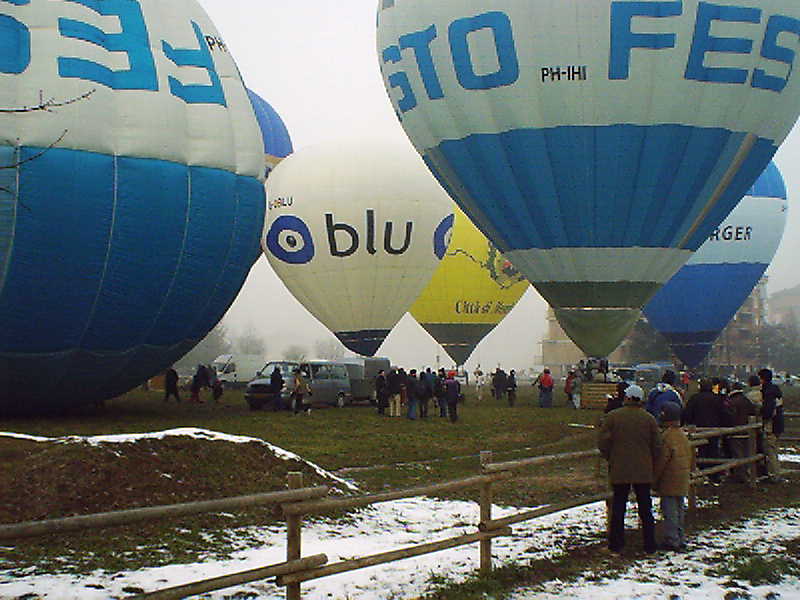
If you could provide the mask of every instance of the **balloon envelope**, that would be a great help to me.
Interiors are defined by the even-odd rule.
[[[446,250],[452,224],[451,202],[409,144],[367,140],[335,142],[297,151],[274,168],[267,185],[268,214],[262,246],[273,268],[293,295],[350,349],[362,355],[374,355],[381,343],[428,283]]]
[[[267,175],[279,162],[293,151],[291,139],[284,121],[269,103],[256,93],[248,89],[247,91],[262,135],[264,146],[264,156],[267,167]]]
[[[458,365],[463,365],[479,343],[512,309],[525,292],[529,284],[509,261],[502,256],[499,252],[456,206],[454,207],[455,221],[451,240],[446,254],[427,287],[413,305],[410,312],[419,323],[445,350]]]
[[[126,391],[173,363],[205,336],[227,310],[256,259],[265,210],[263,145],[253,111],[235,63],[212,23],[195,0],[144,0],[113,9],[112,3],[80,2],[0,3],[0,21],[4,45],[0,107],[36,106],[41,96],[55,100],[50,109],[0,114],[2,162],[12,168],[0,169],[0,412],[56,408],[103,400]]]
[[[781,174],[773,162],[766,170],[732,212],[678,273],[658,292],[645,308],[645,314],[651,325],[663,335],[678,358],[691,368],[698,367],[712,348],[714,341],[751,293],[775,255],[783,235],[787,216],[787,194]]]
[[[378,53],[388,93],[405,130],[434,173],[479,229],[521,270],[553,308],[568,333],[587,354],[603,356],[612,351],[638,317],[640,309],[706,239],[754,183],[794,123],[800,110],[799,78],[793,71],[794,45],[800,25],[800,4],[790,0],[741,0],[731,7],[693,0],[669,2],[628,2],[601,0],[523,0],[430,2],[426,0],[382,1],[378,13]]]

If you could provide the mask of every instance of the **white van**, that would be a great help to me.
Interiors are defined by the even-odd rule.
[[[218,378],[223,384],[232,386],[239,385],[244,385],[257,377],[257,373],[264,365],[265,361],[263,357],[255,355],[237,354],[225,354],[219,356],[213,361],[212,366],[215,370]]]

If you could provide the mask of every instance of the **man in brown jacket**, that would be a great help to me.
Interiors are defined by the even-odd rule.
[[[606,416],[598,437],[598,448],[601,454],[609,463],[609,476],[613,492],[608,548],[611,552],[620,553],[624,546],[624,520],[628,495],[632,486],[635,492],[641,521],[645,552],[651,553],[656,551],[654,524],[650,487],[654,480],[654,464],[661,451],[660,432],[655,418],[645,411],[643,403],[644,393],[641,387],[632,384],[625,391],[625,404],[620,408],[612,411]]]
[[[662,409],[661,420],[664,430],[662,434],[662,451],[655,463],[655,482],[654,489],[661,495],[660,506],[664,521],[663,550],[684,551],[686,547],[684,524],[685,512],[685,499],[689,491],[690,478],[695,462],[694,454],[687,436],[680,427],[681,415],[681,408],[673,403],[666,403]]]

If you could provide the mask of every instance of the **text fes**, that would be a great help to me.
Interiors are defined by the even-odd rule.
[[[625,80],[629,78],[631,61],[636,51],[676,51],[679,43],[690,45],[688,59],[683,76],[687,80],[717,83],[742,84],[779,93],[785,88],[792,74],[796,53],[794,47],[786,47],[787,35],[800,38],[800,20],[782,15],[765,15],[762,8],[725,5],[708,2],[698,2],[692,39],[679,39],[677,33],[650,33],[637,31],[647,27],[638,20],[686,18],[683,1],[617,1],[611,2],[608,80]],[[424,91],[414,90],[408,73],[400,69],[387,74],[388,85],[400,92],[397,108],[401,114],[418,107],[418,93],[424,93],[430,101],[445,97],[440,77],[441,70],[451,67],[460,86],[466,90],[486,90],[515,84],[521,75],[512,21],[508,15],[500,11],[491,11],[474,16],[456,19],[448,25],[446,42],[435,25],[399,36],[398,42],[383,49],[381,56],[384,69],[403,60],[404,52],[413,57]],[[710,53],[750,54],[756,51],[767,69],[755,68],[752,72],[740,68],[707,66],[706,61]],[[495,70],[487,73],[478,73],[470,41],[473,36],[483,36],[484,46],[494,52]],[[712,30],[715,22],[737,23],[750,35],[738,37],[714,36]],[[543,67],[538,75],[543,83],[565,77],[561,67]],[[434,45],[446,43],[449,50],[449,65],[437,64]],[[568,81],[583,81],[587,79],[585,66],[579,65],[566,72]]]

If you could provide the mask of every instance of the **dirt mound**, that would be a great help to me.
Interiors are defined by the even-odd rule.
[[[38,442],[0,437],[0,524],[55,518],[142,507],[212,499],[286,489],[286,474],[291,471],[303,471],[306,485],[329,485],[341,487],[337,481],[327,478],[310,464],[298,459],[286,459],[268,445],[257,441],[245,443],[176,435],[159,438],[148,438],[116,443],[91,443],[79,440]]]

